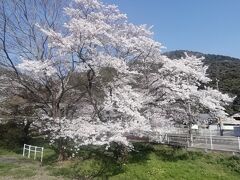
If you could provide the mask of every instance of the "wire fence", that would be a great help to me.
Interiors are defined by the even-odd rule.
[[[193,141],[190,147],[201,148],[214,150],[231,151],[236,152],[240,152],[240,139],[239,137],[235,137],[213,136],[193,136]]]
[[[206,149],[224,151],[236,152],[240,152],[240,137],[233,136],[232,133],[234,132],[229,131],[228,134],[226,132],[222,137],[220,131],[204,129],[206,130],[203,130],[193,131],[191,137],[189,134],[187,130],[183,128],[183,130],[176,132],[178,133],[165,134],[165,135],[158,138],[159,140],[160,138],[162,143],[171,145],[188,147]]]

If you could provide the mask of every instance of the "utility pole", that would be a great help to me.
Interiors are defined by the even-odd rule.
[[[189,143],[190,141],[189,145],[190,143],[190,148],[193,144],[193,140],[192,129],[192,124],[193,126],[192,122],[193,124],[192,119],[192,114],[191,105],[191,101],[190,98],[187,102],[188,110],[187,111],[189,120],[188,125],[190,138]],[[187,81],[189,85],[189,78],[187,78]],[[190,89],[189,90],[190,92]]]
[[[216,88],[219,92],[219,80],[220,79],[216,78]]]
[[[193,144],[193,140],[192,129],[192,124],[193,126],[192,121],[192,115],[191,108],[191,104],[192,103],[188,102],[188,109],[189,123],[189,129],[190,141],[189,145],[190,143],[190,148]]]
[[[218,123],[220,128],[220,136],[223,136],[223,129],[222,118],[219,117],[218,119]],[[220,79],[216,78],[216,88],[219,92],[219,80]]]

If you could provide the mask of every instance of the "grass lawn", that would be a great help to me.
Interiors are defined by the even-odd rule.
[[[136,147],[136,151],[130,153],[126,162],[121,164],[115,162],[111,154],[101,154],[94,152],[88,153],[90,152],[85,151],[81,153],[81,158],[69,160],[61,163],[54,161],[56,158],[55,152],[50,149],[45,150],[44,163],[42,167],[38,161],[26,159],[15,153],[0,149],[0,179],[42,179],[46,180],[57,179],[91,179],[136,180],[157,180],[161,179],[184,180],[200,180],[204,179],[233,180],[240,180],[240,158],[238,157],[220,153],[208,153],[187,151],[183,149],[175,149],[167,146],[151,145],[144,145],[138,144]]]
[[[195,159],[193,160],[189,159],[187,160],[167,161],[161,160],[155,153],[151,153],[148,160],[143,163],[133,163],[125,165],[125,172],[121,174],[113,176],[111,179],[130,179],[128,180],[135,179],[141,180],[152,179],[159,179],[188,180],[217,179],[228,180],[226,179],[232,180],[236,179],[236,180],[240,178],[240,174],[232,171],[220,164],[213,162],[211,162],[204,158]]]
[[[13,152],[2,149],[0,149],[0,180],[13,179],[32,179],[42,179],[46,180],[57,179],[61,179],[59,178],[53,177],[48,175],[48,172],[44,166],[43,168],[39,162],[40,161],[35,161],[31,159],[23,158],[21,154],[17,154]]]

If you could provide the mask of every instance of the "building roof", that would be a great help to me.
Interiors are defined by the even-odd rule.
[[[240,113],[237,113],[231,116],[231,117],[235,119],[236,120],[240,120]]]
[[[240,121],[233,118],[234,117],[230,117],[228,118],[223,120],[222,123],[225,124],[238,125],[240,125]]]

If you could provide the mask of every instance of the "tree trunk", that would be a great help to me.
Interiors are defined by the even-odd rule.
[[[220,136],[223,136],[223,125],[221,117],[219,120],[220,132]]]
[[[63,148],[61,148],[58,155],[58,161],[63,161],[67,160],[67,156]]]
[[[64,141],[61,137],[58,141],[57,146],[58,157],[58,161],[63,161],[67,159],[67,155],[64,148]],[[59,102],[58,104],[56,99],[54,102],[53,100],[52,107],[52,116],[55,122],[58,118],[61,118],[61,112]],[[59,127],[61,127],[61,124],[59,124]]]
[[[31,127],[32,121],[31,120],[27,120],[27,122],[24,126],[23,133],[24,131],[24,143],[27,144],[28,144],[30,138],[29,135],[30,125]]]
[[[58,161],[63,161],[67,160],[68,156],[67,158],[67,154],[64,148],[63,143],[63,139],[61,138],[58,143],[58,154],[59,152],[58,157]]]

